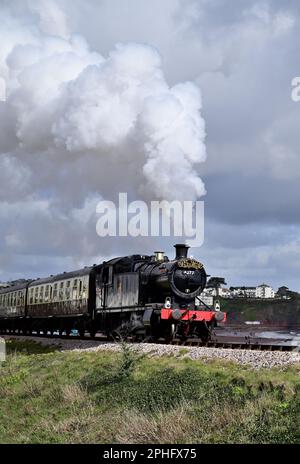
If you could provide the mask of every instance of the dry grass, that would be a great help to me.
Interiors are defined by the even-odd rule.
[[[116,442],[124,444],[153,444],[160,443],[160,444],[177,442],[178,443],[188,443],[191,437],[192,423],[190,414],[192,406],[187,403],[181,405],[166,412],[160,411],[150,416],[138,412],[133,410],[126,410],[119,420],[119,431],[116,437]]]
[[[88,400],[88,396],[86,390],[83,389],[80,385],[76,384],[66,384],[68,385],[63,385],[61,388],[61,392],[62,400],[69,404],[73,405],[77,403],[84,403]]]

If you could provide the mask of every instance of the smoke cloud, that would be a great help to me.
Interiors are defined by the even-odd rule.
[[[52,189],[58,205],[60,195],[74,207],[74,198],[84,203],[87,195],[99,194],[104,197],[111,194],[110,178],[118,192],[118,184],[124,182],[123,177],[127,174],[127,190],[150,199],[157,198],[170,199],[196,199],[205,194],[204,185],[197,172],[198,164],[205,160],[205,126],[201,113],[201,95],[198,87],[188,82],[169,87],[163,74],[162,58],[157,50],[148,45],[135,43],[119,44],[105,57],[91,50],[84,37],[72,34],[64,14],[55,1],[13,3],[13,9],[8,3],[0,9],[4,24],[0,32],[0,126],[0,163],[7,172],[19,161],[21,169],[17,175],[18,190],[28,189],[28,183],[21,179],[33,177],[31,195],[42,189]],[[79,169],[82,160],[90,164],[94,174],[88,169]]]

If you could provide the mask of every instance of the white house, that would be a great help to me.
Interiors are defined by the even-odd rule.
[[[210,297],[214,297],[218,296],[226,298],[230,298],[232,294],[231,291],[227,288],[220,287],[217,291],[216,288],[208,287],[209,288],[205,288],[201,295],[203,296]]]
[[[256,287],[256,298],[274,298],[275,296],[275,292],[272,287],[264,283]]]
[[[231,293],[233,297],[256,298],[256,287],[249,287],[243,286],[241,287],[231,287]]]
[[[219,290],[219,296],[223,297],[224,298],[230,298],[232,295],[231,290],[227,288],[222,288],[222,286]]]

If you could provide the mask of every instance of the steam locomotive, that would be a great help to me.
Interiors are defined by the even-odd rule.
[[[77,330],[79,335],[83,337],[87,331],[93,337],[99,332],[115,339],[129,337],[138,341],[146,340],[153,341],[163,338],[168,343],[175,337],[184,340],[191,337],[198,337],[204,342],[209,340],[213,327],[226,319],[226,314],[209,307],[201,302],[200,296],[206,285],[207,276],[203,264],[196,260],[188,257],[188,245],[176,244],[176,257],[170,260],[163,252],[155,252],[153,256],[135,255],[116,258],[98,265],[41,279],[26,281],[0,290],[0,332],[29,334],[36,333],[51,334],[56,333],[70,335],[72,330]]]

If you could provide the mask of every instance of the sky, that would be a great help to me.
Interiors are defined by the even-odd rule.
[[[300,4],[296,0],[278,1],[250,0],[237,2],[232,0],[112,0],[0,0],[1,29],[0,34],[0,280],[44,276],[94,263],[124,254],[151,253],[159,247],[173,257],[174,238],[101,238],[96,233],[96,204],[101,199],[116,201],[118,192],[127,192],[130,200],[184,199],[189,200],[201,199],[205,204],[205,243],[190,252],[204,263],[208,274],[225,277],[228,285],[255,285],[265,282],[276,288],[282,284],[300,292],[300,206],[299,199],[300,156],[300,104],[291,99],[291,80],[300,74]]]

